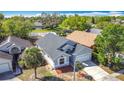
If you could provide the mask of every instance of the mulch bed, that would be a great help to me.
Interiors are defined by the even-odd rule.
[[[55,69],[55,70],[57,73],[58,74],[67,73],[68,72],[72,72],[73,71],[73,67],[71,66],[65,66],[67,67],[63,67]]]

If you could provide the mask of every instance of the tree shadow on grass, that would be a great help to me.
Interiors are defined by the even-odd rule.
[[[53,76],[47,76],[40,78],[36,78],[39,79],[41,81],[65,81],[63,79]]]

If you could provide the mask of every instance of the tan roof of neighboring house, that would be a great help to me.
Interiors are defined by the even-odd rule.
[[[96,39],[97,35],[97,34],[90,33],[83,31],[75,31],[73,32],[66,37],[68,39],[78,43],[84,45],[88,47],[92,47],[94,44],[94,40]]]
[[[0,58],[8,59],[12,60],[12,56],[7,53],[1,52],[0,50]]]

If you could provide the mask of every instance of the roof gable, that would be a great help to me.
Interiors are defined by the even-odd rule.
[[[16,45],[24,48],[29,47],[33,46],[32,45],[30,41],[23,39],[13,36],[9,36],[6,40],[1,43],[1,45],[3,45],[8,42],[9,42]]]

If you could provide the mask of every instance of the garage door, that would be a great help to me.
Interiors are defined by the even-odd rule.
[[[84,54],[86,55],[80,55],[76,57],[76,61],[80,61],[81,62],[91,60],[91,54],[86,54],[88,55]]]
[[[9,64],[7,63],[3,64],[0,64],[0,73],[1,73],[5,72],[10,71]]]

